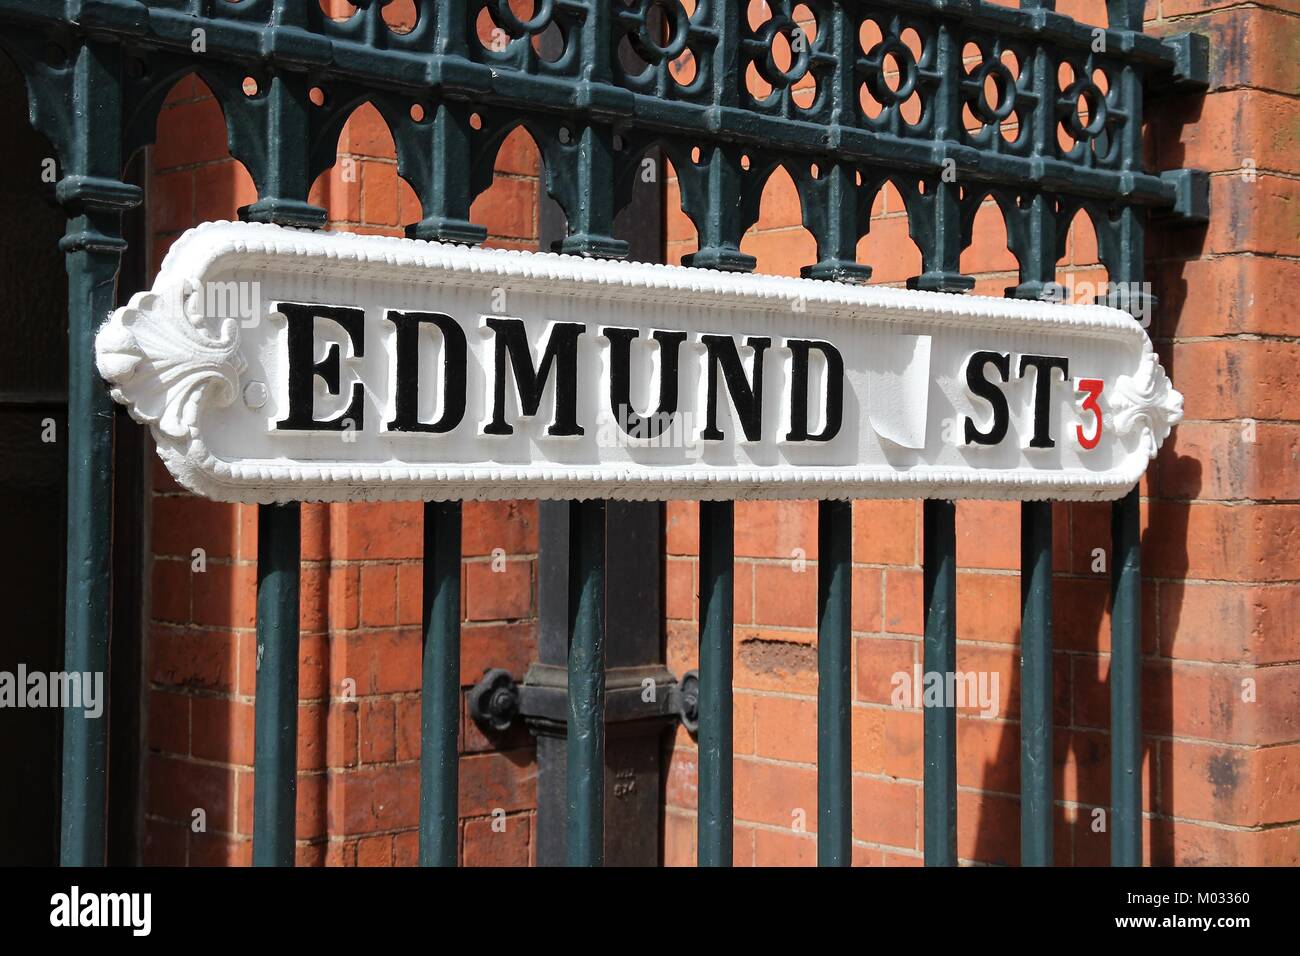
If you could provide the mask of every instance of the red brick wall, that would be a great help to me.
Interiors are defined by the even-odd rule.
[[[1299,445],[1293,311],[1284,297],[1297,276],[1296,10],[1197,0],[1170,0],[1149,9],[1152,32],[1206,31],[1213,45],[1210,95],[1170,101],[1150,116],[1150,157],[1156,169],[1190,165],[1213,172],[1210,228],[1152,233],[1149,272],[1161,302],[1151,334],[1187,401],[1187,415],[1144,482],[1144,611],[1147,855],[1155,863],[1293,863],[1300,857],[1300,642],[1288,628],[1296,610]],[[400,865],[416,861],[421,513],[419,505],[304,506],[298,855],[301,863]],[[158,466],[153,499],[153,569],[148,657],[145,860],[172,863],[248,863],[251,851],[255,509],[206,503],[181,492]],[[808,864],[815,859],[815,504],[739,503],[736,548],[736,862]],[[920,862],[921,713],[890,706],[890,676],[921,660],[920,506],[909,502],[859,502],[854,510],[854,862],[907,865]],[[1018,857],[1018,506],[967,502],[958,505],[958,668],[999,674],[999,717],[959,717],[959,853],[963,860],[1014,862]],[[1093,831],[1094,810],[1108,803],[1108,577],[1093,571],[1094,549],[1109,551],[1109,509],[1101,505],[1056,506],[1056,856],[1058,863],[1106,863],[1110,834]],[[537,512],[532,502],[465,506],[462,683],[471,684],[489,664],[521,672],[535,655]],[[227,155],[220,111],[200,83],[182,81],[162,116],[149,189],[154,264],[181,230],[205,219],[228,218],[255,196],[246,172]],[[462,722],[463,863],[530,863],[536,771],[528,735],[515,733],[497,751],[467,719]],[[397,175],[392,142],[375,110],[355,113],[339,145],[340,161],[312,191],[334,228],[396,235],[419,216],[418,201]],[[536,248],[538,168],[534,146],[519,132],[503,148],[494,185],[472,210],[498,247]],[[698,605],[696,505],[668,506],[667,607],[670,669],[694,667]],[[764,198],[762,217],[743,244],[764,271],[791,274],[816,257],[788,177],[778,172]],[[900,284],[920,268],[898,194],[887,189],[860,252],[879,282]],[[679,731],[672,752],[665,823],[665,862],[686,863],[694,858],[695,745]],[[961,262],[983,293],[998,295],[1016,279],[1000,215],[990,203]],[[1104,280],[1091,227],[1082,217],[1073,226],[1059,278],[1076,282]],[[669,261],[695,248],[694,228],[678,213],[668,223]],[[1100,23],[1102,3],[1061,3],[1061,11]],[[490,828],[495,809],[506,812],[505,834]],[[1255,681],[1255,702],[1242,702],[1242,680]],[[195,547],[205,549],[206,571],[193,571]],[[204,809],[207,832],[194,832],[194,809]]]

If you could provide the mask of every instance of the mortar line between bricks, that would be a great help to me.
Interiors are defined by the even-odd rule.
[[[1256,167],[1250,170],[1255,178],[1251,180],[1241,180],[1247,185],[1254,185],[1263,176],[1292,181],[1300,180],[1300,173],[1285,170],[1262,167]],[[1240,177],[1243,171],[1241,168],[1211,171],[1208,175],[1212,179],[1217,179],[1231,177]],[[1296,99],[1300,101],[1300,97],[1293,97],[1283,93],[1277,94],[1286,99]],[[1273,92],[1275,91],[1261,90],[1258,92]]]
[[[1149,577],[1143,576],[1143,582],[1148,583],[1208,585],[1262,587],[1266,586],[1287,587],[1294,587],[1300,584],[1300,580],[1290,579],[1261,580],[1244,578],[1197,578],[1189,577],[1183,578]],[[1260,504],[1270,504],[1266,502]]]
[[[337,639],[355,636],[363,637],[386,633],[420,631],[421,624],[417,621],[384,625],[361,625],[354,627],[342,627],[310,632],[302,631],[303,635],[326,636]],[[472,622],[462,621],[462,629],[498,627],[504,625],[514,625],[535,622],[537,617],[525,618],[502,618],[476,619]],[[250,626],[244,631],[255,631]]]
[[[1234,751],[1257,751],[1296,746],[1300,741],[1284,741],[1271,744],[1229,742],[1187,735],[1174,735],[1162,733],[1143,733],[1143,739],[1148,742],[1205,746]],[[1083,727],[1079,729],[1106,733],[1109,737],[1109,728],[1091,728]]]
[[[173,754],[150,747],[149,752],[154,755],[175,759],[183,759],[185,763],[231,772],[244,771],[251,773],[253,768],[252,764],[243,764],[224,762],[192,754]],[[299,771],[300,776],[311,771]]]
[[[316,569],[380,567],[412,567],[417,568],[422,566],[420,557],[389,557],[387,558],[315,558],[303,559],[300,563],[302,567]],[[536,560],[537,555],[534,551],[507,554],[500,558],[490,555],[462,555],[462,564],[482,564],[504,559],[508,563],[524,563]],[[255,558],[238,560],[255,563]],[[214,558],[208,563],[217,563]]]
[[[245,695],[232,691],[225,691],[179,684],[171,685],[150,680],[148,690],[168,693],[174,696],[183,696],[187,698],[211,700],[243,702],[240,698],[246,698],[248,702],[253,699],[251,695]],[[176,693],[182,690],[186,693]]]
[[[748,820],[736,817],[735,824],[744,828],[766,832],[775,833],[798,838],[815,838],[818,832],[811,828],[799,831],[789,827],[760,820]],[[907,850],[907,847],[898,846],[889,848],[899,850]],[[915,847],[910,848],[915,852]]]
[[[1197,659],[1179,658],[1172,658],[1157,654],[1155,655],[1143,655],[1143,660],[1163,661],[1179,665],[1189,665],[1195,668],[1236,669],[1254,671],[1295,666],[1299,661],[1276,661],[1255,663],[1251,662],[1229,661],[1205,661]]]
[[[743,828],[762,832],[778,834],[797,839],[809,839],[815,841],[817,834],[815,830],[809,829],[797,831],[787,827],[763,821],[754,821],[737,819],[735,823]],[[920,853],[915,846],[909,847],[871,842],[863,840],[853,839],[853,844],[867,848],[890,852],[900,855],[919,857]]]
[[[1300,580],[1292,579],[1282,579],[1266,581],[1243,579],[1203,578],[1182,578],[1144,577],[1144,581],[1165,584],[1180,584],[1187,583],[1207,586],[1234,587],[1245,585],[1255,588],[1293,588],[1300,584]]]
[[[910,857],[916,859],[922,859],[922,852],[915,847],[909,848],[872,841],[855,837],[852,841],[853,845],[869,849],[874,849],[889,852],[897,855]]]
[[[1234,662],[1169,657],[1158,652],[1152,653],[1142,653],[1141,658],[1143,663],[1159,663],[1163,664],[1184,663],[1191,663],[1223,666],[1227,665],[1231,666]],[[1083,658],[1108,659],[1110,655],[1109,651],[1095,650],[1066,649],[1053,652]],[[1259,669],[1267,666],[1292,666],[1300,664],[1300,660],[1286,660],[1254,663],[1250,662],[1242,663],[1237,666]]]
[[[1293,254],[1252,249],[1243,249],[1239,250],[1213,251],[1206,250],[1204,254],[1189,258],[1188,255],[1175,253],[1167,255],[1154,254],[1145,258],[1148,263],[1190,264],[1199,263],[1212,264],[1222,261],[1230,262],[1255,259],[1294,262],[1300,259],[1300,254]]]
[[[1251,249],[1234,252],[1216,252],[1192,259],[1180,255],[1160,256],[1152,256],[1146,260],[1151,265],[1190,265],[1194,263],[1205,263],[1211,265],[1222,260],[1231,263],[1240,263],[1254,259],[1259,259],[1281,263],[1294,264],[1300,260],[1300,256],[1288,255],[1284,252],[1263,252]]]
[[[785,691],[777,691],[761,688],[747,688],[734,685],[734,694],[778,700],[791,700],[799,702],[815,703],[817,699],[816,694],[801,694]]]
[[[1177,345],[1253,342],[1291,344],[1300,343],[1300,336],[1281,333],[1246,331],[1225,333],[1213,335],[1199,335],[1162,337],[1154,340],[1159,343]]]
[[[778,758],[765,757],[755,754],[742,754],[736,753],[733,758],[733,763],[746,763],[770,766],[816,771],[816,764]]]
[[[1019,802],[1020,794],[1014,791],[1004,791],[987,787],[972,786],[965,784],[959,784],[957,788],[958,792],[967,794],[992,796],[1007,799],[1012,799]],[[1077,804],[1081,808],[1088,808],[1101,807],[1109,809],[1108,804]],[[1071,802],[1057,799],[1053,801],[1053,806],[1067,807]]]
[[[1259,9],[1280,12],[1289,12],[1283,8],[1266,3],[1261,3],[1256,0],[1244,0],[1244,2],[1236,3],[1215,8],[1211,10],[1204,10],[1185,13],[1180,13],[1167,16],[1163,14],[1155,18],[1148,18],[1144,20],[1144,28],[1152,25],[1173,23],[1191,17],[1199,17],[1240,10]]]
[[[192,173],[223,165],[232,164],[237,165],[247,173],[247,167],[230,153],[223,156],[165,167],[159,167],[153,171],[156,176],[167,176],[185,173]],[[187,231],[183,229],[178,232]]]
[[[1180,425],[1187,424],[1209,426],[1218,426],[1238,428],[1250,425],[1269,427],[1292,427],[1300,423],[1300,419],[1286,418],[1268,418],[1237,417],[1221,419],[1185,419]],[[1181,499],[1174,497],[1161,496],[1156,500],[1204,500],[1202,499]],[[1257,444],[1260,442],[1246,442],[1246,444]]]
[[[418,833],[418,824],[412,824],[404,827],[388,828],[343,835],[330,834],[296,839],[298,845],[332,844],[345,844],[374,837],[392,836],[392,837]],[[535,814],[535,808],[525,808],[505,811],[505,819],[529,818]],[[488,821],[495,819],[491,814],[484,815],[460,816],[460,823]]]
[[[1237,751],[1264,751],[1298,746],[1300,740],[1285,740],[1266,743],[1225,741],[1188,734],[1144,733],[1144,740],[1158,743],[1185,744]],[[760,754],[737,754],[735,759],[770,765],[788,766],[816,770],[816,764],[787,758],[771,757]],[[1002,728],[1007,731],[1018,730],[1022,722],[1014,717],[983,717],[973,713],[958,714],[958,721],[965,723],[978,721]],[[1057,730],[1110,736],[1111,728],[1107,726],[1071,723],[1067,725],[1054,725]],[[917,714],[923,712],[916,708],[899,708],[874,702],[855,701],[853,706],[872,710]],[[911,779],[868,771],[853,771],[851,775],[876,779]],[[1019,797],[1013,791],[1004,794]]]
[[[1252,831],[1263,832],[1291,828],[1300,825],[1300,819],[1295,819],[1281,822],[1267,823],[1245,828],[1238,828]]]
[[[922,708],[914,707],[900,707],[876,701],[857,699],[852,704],[863,709],[919,715],[924,712]],[[1020,722],[1018,718],[1002,717],[980,717],[976,714],[963,713],[959,715],[959,719],[970,720],[996,721],[1007,726],[1018,726]]]
[[[1155,811],[1144,811],[1144,818],[1155,821],[1178,823],[1226,832],[1244,833],[1263,832],[1291,827],[1295,826],[1300,820],[1243,826],[1226,823],[1219,821],[1163,814]]]
[[[1225,93],[1244,92],[1252,92],[1272,94],[1289,101],[1300,99],[1300,96],[1273,87],[1252,85],[1244,82],[1235,82],[1210,89],[1205,92],[1206,96]]]
[[[897,783],[916,790],[921,788],[922,782],[919,778],[915,779],[900,775],[869,771],[852,771],[851,776],[855,778],[885,783]]]
[[[417,754],[408,758],[377,761],[365,761],[350,767],[320,767],[299,771],[300,775],[308,773],[315,776],[329,776],[351,773],[358,770],[383,768],[398,769],[414,765],[418,766],[420,759]],[[461,760],[484,759],[496,757],[527,756],[535,753],[535,747],[526,746],[503,750],[493,750],[471,751],[461,753]],[[534,767],[522,780],[534,779],[538,773]]]
[[[1263,662],[1256,663],[1250,662],[1234,662],[1170,657],[1161,653],[1157,650],[1156,652],[1142,652],[1141,661],[1148,663],[1192,663],[1214,665],[1230,665],[1235,663],[1239,666],[1255,668],[1280,664],[1284,666],[1300,663],[1300,660],[1294,660]],[[1055,648],[1054,653],[1065,654],[1073,657],[1102,659],[1111,657],[1109,650],[1070,648]]]
[[[914,846],[909,848],[898,845],[886,844],[854,837],[851,842],[854,846],[887,852],[900,856],[905,856],[919,860],[922,853]],[[777,833],[798,838],[810,837],[815,838],[815,831],[804,831],[800,834],[780,826],[754,821],[736,821],[742,828]],[[696,811],[683,807],[670,806],[665,808],[667,814],[684,820],[693,820],[697,818]]]

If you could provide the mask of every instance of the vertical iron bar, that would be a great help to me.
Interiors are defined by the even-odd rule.
[[[568,662],[567,789],[567,859],[569,866],[599,866],[603,864],[604,764],[605,630],[604,587],[606,504],[602,499],[570,503],[570,633]]]
[[[956,597],[955,558],[955,505],[952,501],[926,500],[924,504],[923,537],[925,635],[923,670],[925,675],[940,674],[945,688],[956,667],[955,610]],[[924,863],[929,866],[955,866],[957,861],[956,834],[956,709],[945,696],[939,705],[923,705],[924,765],[923,789],[924,811]]]
[[[1112,616],[1110,684],[1111,688],[1111,864],[1117,866],[1140,866],[1142,859],[1141,770],[1142,766],[1142,737],[1140,703],[1140,506],[1139,489],[1135,488],[1112,506]]]
[[[733,714],[732,695],[734,603],[733,581],[734,537],[734,503],[729,501],[700,501],[700,527],[700,691],[698,737],[698,865],[714,867],[731,866],[733,856]]]
[[[70,218],[59,248],[67,255],[68,289],[67,523],[63,670],[109,685],[113,476],[113,404],[95,368],[94,336],[101,321],[115,305],[115,280],[126,243],[122,237],[122,211],[140,203],[140,188],[121,182],[121,54],[118,45],[86,41],[71,60],[72,128],[62,156],[62,176],[55,193]],[[93,719],[81,708],[69,707],[63,713],[60,861],[63,865],[96,866],[105,864],[109,708]]]
[[[962,248],[961,201],[962,185],[950,176],[922,175],[919,185],[924,184],[925,226],[917,236],[922,255],[922,273],[907,280],[908,288],[950,292],[966,292],[974,288],[974,278],[960,273],[960,257]],[[933,118],[932,135],[937,142],[946,143],[961,137],[963,126],[961,83],[963,43],[958,23],[940,20],[935,35],[935,68],[943,79],[933,96],[931,106]]]
[[[703,183],[708,195],[707,212],[699,226],[698,249],[682,259],[682,264],[728,271],[748,272],[755,268],[756,258],[740,251],[739,246],[747,225],[744,214],[745,172],[742,165],[743,149],[715,143],[701,148],[701,162],[708,168],[703,173]],[[717,37],[710,51],[712,87],[711,94],[713,108],[724,112],[739,105],[743,78],[741,40],[746,4],[740,0],[715,0],[710,5],[712,16],[711,26]]]
[[[465,174],[471,161],[472,105],[439,98],[425,107],[429,112],[423,141],[396,137],[400,173],[414,188],[420,198],[423,219],[407,226],[407,234],[412,238],[477,245],[486,239],[486,228],[470,223],[471,177]],[[467,0],[435,0],[423,6],[432,7],[433,47],[448,60],[469,55],[465,26],[469,17]]]
[[[1021,639],[1021,863],[1026,866],[1049,866],[1053,864],[1052,585],[1052,506],[1050,502],[1024,502],[1021,509],[1021,590],[1022,612]],[[1011,229],[1021,266],[1017,285],[1006,290],[1008,296],[1031,300],[1054,296],[1060,222],[1056,198],[1049,192],[1037,191],[1021,195],[1018,228]],[[1039,42],[1033,52],[1033,89],[1043,103],[1054,95],[1058,66],[1050,43]],[[1052,110],[1035,110],[1031,120],[1035,155],[1051,155],[1058,117]],[[1055,0],[1020,0],[1022,9],[1054,10]]]
[[[257,630],[257,661],[255,717],[253,865],[257,866],[293,866],[295,856],[296,780],[299,642],[300,505],[295,503],[258,506]]]
[[[1049,866],[1053,864],[1052,723],[1053,678],[1052,667],[1052,503],[1045,501],[1021,503],[1021,589],[1022,611],[1021,646],[1021,861],[1024,866]]]
[[[1112,506],[1112,624],[1111,647],[1111,864],[1117,866],[1141,866],[1143,856],[1141,786],[1143,753],[1140,692],[1141,688],[1140,487],[1136,487]],[[1146,212],[1131,205],[1123,207],[1099,238],[1108,249],[1104,260],[1119,292],[1110,294],[1111,304],[1149,320],[1154,303],[1143,285]],[[1122,101],[1130,114],[1122,130],[1127,154],[1137,163],[1142,154],[1142,71],[1134,64],[1126,62],[1117,81]],[[1112,20],[1142,26],[1142,4],[1130,1],[1107,7]]]
[[[255,866],[293,866],[295,859],[301,513],[298,502],[258,507],[257,625],[258,655],[255,706],[254,807],[253,862]],[[311,104],[305,75],[274,71],[269,79],[261,140],[262,147],[248,156],[260,191],[257,201],[239,211],[242,219],[317,229],[325,224],[326,210],[307,201],[311,184],[309,134]],[[278,0],[273,4],[272,22],[291,28],[305,28],[307,13],[302,6]]]
[[[613,128],[603,123],[588,122],[578,131],[576,139],[576,156],[572,166],[572,178],[564,180],[569,188],[565,210],[568,215],[568,234],[561,242],[560,252],[590,257],[625,258],[628,251],[628,241],[614,238],[616,148]],[[579,33],[579,51],[584,81],[593,85],[607,83],[612,79],[611,25],[613,10],[610,4],[588,4]]]
[[[423,659],[421,713],[420,862],[422,866],[455,867],[458,856],[458,734],[461,702],[460,681],[460,637],[462,510],[460,501],[428,502],[424,505],[423,582]]]
[[[95,371],[93,339],[97,324],[114,306],[114,283],[120,250],[110,251],[81,249],[69,255],[69,331],[67,549],[64,670],[91,681],[98,674],[106,683],[109,663],[113,412],[111,399]],[[60,859],[64,866],[104,865],[105,849],[108,717],[90,718],[82,707],[64,708]]]
[[[851,579],[852,501],[822,501],[818,503],[818,858],[819,866],[848,866],[851,862],[852,820],[851,733]]]

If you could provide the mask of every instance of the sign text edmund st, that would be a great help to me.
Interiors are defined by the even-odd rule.
[[[768,498],[893,497],[1111,499],[1131,489],[1181,413],[1181,397],[1171,386],[1140,324],[1117,310],[468,248],[399,239],[307,232],[249,223],[212,223],[189,232],[172,247],[152,288],[115,312],[96,338],[99,368],[117,399],[152,428],[161,457],[178,481],[202,495],[234,501],[478,498]],[[203,288],[255,288],[258,316],[235,316]]]

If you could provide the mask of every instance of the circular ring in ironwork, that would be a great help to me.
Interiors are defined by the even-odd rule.
[[[491,0],[494,16],[500,26],[513,38],[542,33],[551,24],[554,11],[554,0],[537,0],[532,18],[521,20],[511,9],[509,0]]]
[[[973,112],[985,125],[998,123],[1010,116],[1014,109],[1017,88],[1015,78],[1010,69],[1000,59],[986,59],[972,75],[972,81],[978,86],[978,94],[971,103]],[[992,78],[997,90],[998,99],[996,108],[989,101],[986,89],[988,78]]]
[[[690,17],[679,0],[642,0],[638,16],[639,26],[636,32],[629,35],[629,39],[635,52],[648,63],[655,64],[676,59],[686,50],[689,32]],[[665,21],[670,25],[667,44],[661,44],[651,31],[651,13],[656,7],[661,11]]]
[[[868,62],[873,67],[869,80],[873,97],[885,106],[892,106],[906,101],[915,90],[918,70],[917,62],[910,48],[896,35],[891,34],[884,37],[869,53]],[[891,88],[885,80],[884,60],[891,55],[898,65],[899,80],[897,88]]]
[[[764,46],[764,56],[755,61],[764,79],[774,88],[787,88],[799,81],[808,71],[810,60],[809,42],[802,28],[791,18],[783,14],[774,16],[763,24],[756,34],[756,39]],[[782,70],[775,60],[774,40],[778,34],[784,35],[790,44],[792,59],[789,69]],[[795,41],[797,35],[804,39],[800,46]]]
[[[1099,135],[1105,127],[1107,116],[1106,96],[1092,80],[1086,77],[1080,77],[1064,93],[1061,103],[1065,110],[1064,123],[1067,130],[1076,141],[1089,140]],[[1088,105],[1089,122],[1085,125],[1080,121],[1078,106],[1081,99]]]

